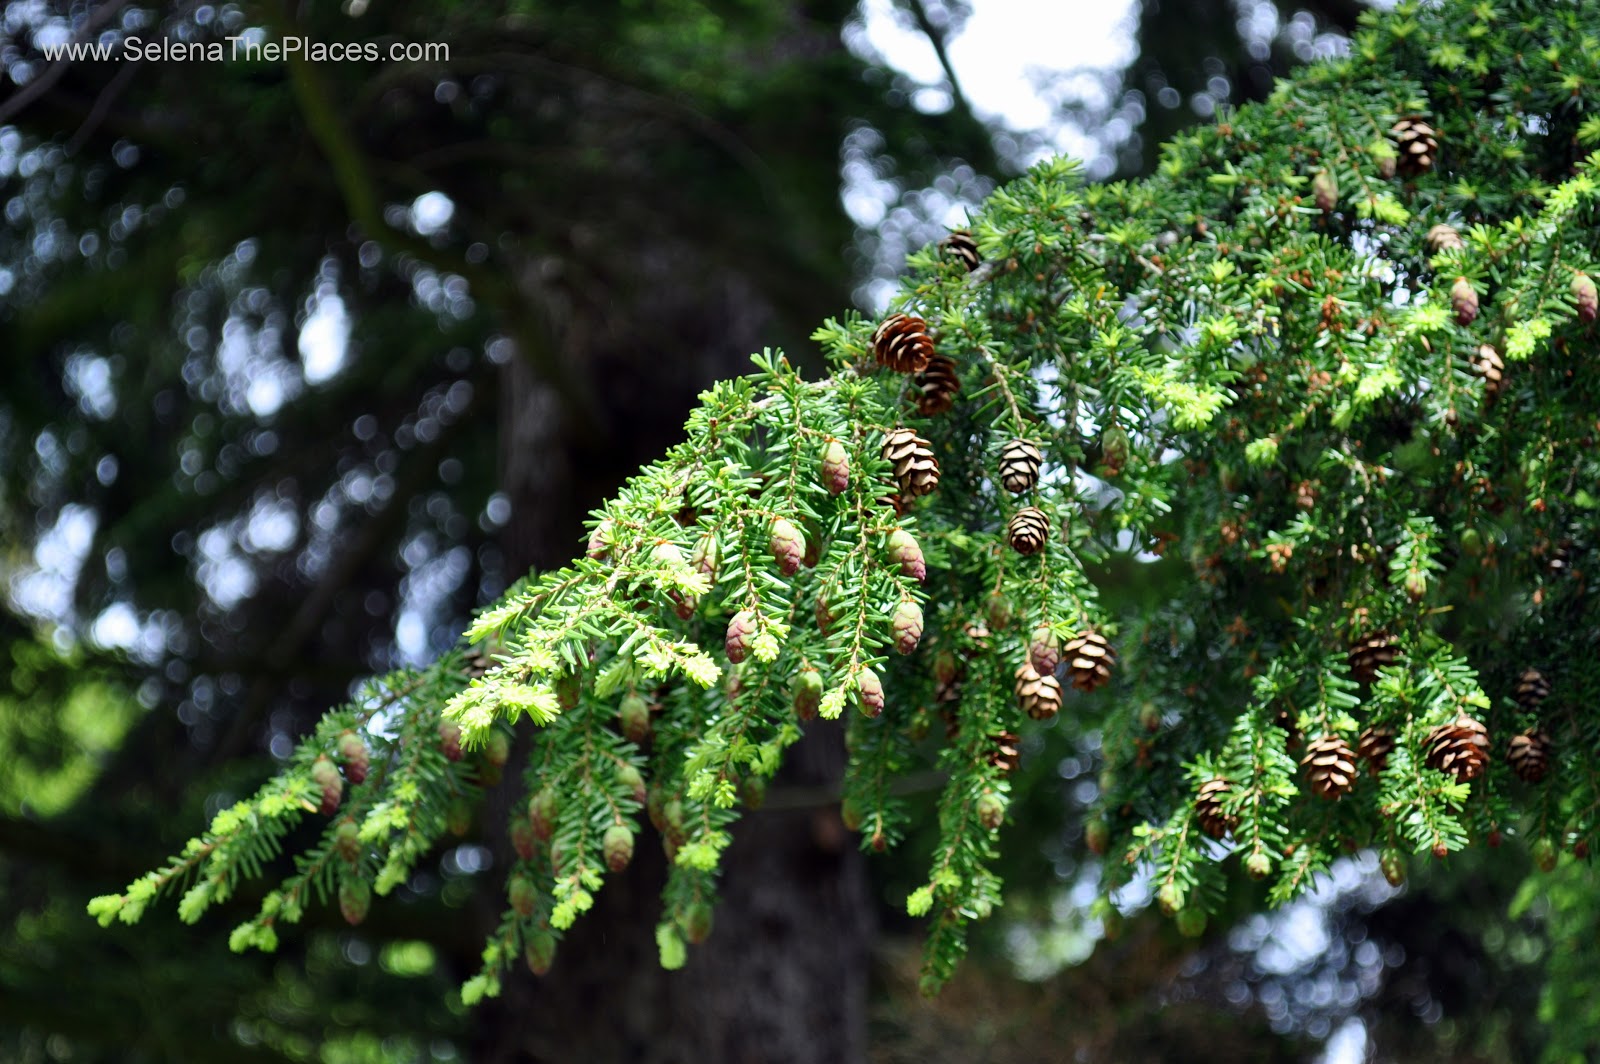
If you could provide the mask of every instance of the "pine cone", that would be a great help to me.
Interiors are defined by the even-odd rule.
[[[461,744],[461,730],[459,725],[452,721],[441,721],[438,727],[438,733],[441,749],[446,759],[452,762],[459,762],[463,755]]]
[[[1521,674],[1516,685],[1514,697],[1521,708],[1529,712],[1535,712],[1551,692],[1551,683],[1537,668],[1529,667]]]
[[[924,370],[934,353],[934,345],[926,330],[924,319],[903,314],[894,314],[884,320],[876,329],[872,338],[875,357],[879,364],[899,373],[915,373]]]
[[[1370,771],[1374,774],[1381,772],[1386,766],[1387,760],[1395,745],[1395,733],[1392,728],[1380,725],[1372,725],[1363,730],[1358,737],[1356,755],[1367,762]]]
[[[814,666],[806,665],[797,672],[790,687],[792,705],[798,718],[803,721],[809,721],[816,717],[823,696],[824,686],[820,673]]]
[[[1591,278],[1581,272],[1576,275],[1571,283],[1571,290],[1579,320],[1585,323],[1593,322],[1600,313],[1600,295],[1594,282]]]
[[[901,574],[921,582],[926,579],[926,565],[925,558],[920,546],[911,534],[902,529],[895,529],[889,536],[886,544],[888,557],[900,566]]]
[[[1008,535],[1010,546],[1019,553],[1025,555],[1035,554],[1045,546],[1050,534],[1050,523],[1043,511],[1035,507],[1026,507],[1015,513],[1008,523]]]
[[[1373,683],[1377,678],[1380,670],[1393,664],[1401,655],[1399,648],[1395,646],[1387,633],[1381,630],[1365,636],[1352,645],[1348,655],[1349,668],[1354,679],[1362,683]]]
[[[1472,324],[1479,312],[1479,297],[1473,285],[1465,277],[1458,277],[1452,286],[1450,294],[1452,305],[1458,324],[1465,326]]]
[[[902,600],[896,608],[891,617],[891,630],[896,648],[900,654],[910,654],[916,649],[924,629],[924,618],[922,610],[913,600]]]
[[[1433,168],[1437,156],[1438,144],[1435,130],[1419,114],[1401,118],[1392,128],[1391,132],[1395,139],[1398,156],[1396,166],[1400,175],[1406,177],[1417,177]]]
[[[976,270],[983,263],[975,241],[969,230],[954,230],[939,243],[942,253],[962,263],[969,273]]]
[[[1112,667],[1116,661],[1116,653],[1104,636],[1092,630],[1080,633],[1062,647],[1062,657],[1067,661],[1072,685],[1083,692],[1091,692],[1109,681]]]
[[[1021,707],[1031,718],[1038,720],[1048,719],[1058,714],[1062,698],[1061,685],[1053,674],[1042,675],[1029,664],[1025,663],[1016,669],[1015,692]]]
[[[730,620],[725,633],[725,652],[732,664],[738,664],[744,661],[748,654],[750,643],[756,633],[757,624],[755,616],[750,610],[740,610]],[[819,611],[823,608],[819,597]]]
[[[1228,835],[1238,824],[1238,818],[1225,812],[1224,803],[1232,789],[1229,781],[1219,778],[1214,778],[1202,784],[1195,799],[1195,811],[1203,831],[1212,838],[1221,839]]]
[[[1054,674],[1061,660],[1061,652],[1059,640],[1048,626],[1041,625],[1034,630],[1030,637],[1029,648],[1030,662],[1040,674]]]
[[[830,437],[825,444],[820,460],[821,476],[822,481],[831,495],[839,495],[847,489],[849,484],[850,466],[848,453],[840,441]]]
[[[856,689],[861,710],[867,717],[876,717],[882,714],[885,706],[885,696],[881,681],[876,672],[870,668],[862,668],[856,677]]]
[[[340,735],[337,748],[339,757],[344,763],[344,772],[350,783],[359,785],[364,782],[370,767],[369,752],[363,740],[355,732],[346,731]]]
[[[1478,349],[1478,353],[1473,363],[1473,368],[1485,381],[1485,405],[1492,403],[1505,389],[1505,364],[1501,355],[1491,344],[1481,344]]]
[[[1015,733],[1008,731],[1000,731],[990,736],[991,747],[988,756],[989,763],[1003,773],[1015,770],[1020,763],[1019,738]]]
[[[1003,486],[1010,492],[1020,494],[1033,488],[1037,481],[1042,455],[1038,448],[1031,442],[1023,439],[1014,439],[1005,445],[1000,452],[1000,475]]]
[[[1431,227],[1428,231],[1425,238],[1430,252],[1436,255],[1443,251],[1464,248],[1464,243],[1458,230],[1446,223],[1440,223]]]
[[[1325,734],[1309,743],[1301,764],[1307,768],[1312,791],[1322,798],[1336,800],[1352,789],[1356,778],[1356,753],[1342,737],[1332,734]]]
[[[602,851],[608,869],[613,872],[622,872],[631,861],[634,850],[634,835],[631,829],[622,824],[613,824],[604,832],[602,840]]]
[[[1330,213],[1336,209],[1338,202],[1338,184],[1332,173],[1326,170],[1322,170],[1317,173],[1312,182],[1313,200],[1318,209],[1325,213]]]
[[[1461,781],[1470,781],[1483,773],[1488,760],[1489,742],[1484,724],[1462,713],[1452,721],[1435,727],[1427,739],[1427,765],[1452,776]]]
[[[930,357],[926,367],[914,376],[914,384],[918,391],[916,403],[919,414],[926,417],[936,416],[950,410],[960,389],[959,373],[955,361],[937,354]]]
[[[1537,725],[1513,737],[1508,747],[1507,761],[1520,779],[1530,783],[1538,783],[1545,777],[1549,769],[1552,744],[1549,734],[1541,727]]]
[[[918,436],[910,429],[898,428],[889,432],[882,447],[882,457],[891,464],[902,497],[926,496],[938,487],[940,468],[928,441]]]
[[[794,575],[801,566],[806,550],[805,538],[798,528],[786,518],[778,517],[773,520],[770,529],[769,549],[781,573],[788,575]]]

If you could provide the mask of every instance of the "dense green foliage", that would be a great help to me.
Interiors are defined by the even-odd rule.
[[[318,727],[277,780],[215,821],[169,868],[93,905],[103,920],[136,918],[155,894],[181,884],[186,918],[235,891],[335,784],[326,767],[348,731],[372,746],[372,774],[348,787],[322,838],[234,941],[264,946],[314,898],[393,888],[495,761],[499,730],[526,714],[539,726],[525,771],[530,801],[507,917],[468,996],[494,990],[500,970],[522,954],[540,971],[611,868],[625,865],[641,806],[654,818],[675,861],[657,942],[669,967],[708,930],[719,852],[741,804],[755,803],[808,709],[850,719],[846,816],[873,850],[893,845],[906,827],[895,780],[932,764],[944,775],[937,846],[907,907],[932,917],[924,979],[939,986],[963,952],[966,927],[1001,901],[992,863],[1009,786],[995,736],[1028,729],[1012,681],[1035,645],[1103,632],[1119,651],[1113,689],[1068,699],[1054,722],[1104,758],[1096,831],[1108,893],[1142,875],[1189,932],[1219,905],[1234,856],[1281,901],[1298,895],[1346,849],[1380,847],[1395,879],[1406,856],[1527,840],[1548,863],[1559,848],[1586,854],[1599,797],[1588,755],[1600,737],[1584,711],[1600,688],[1586,578],[1596,550],[1592,343],[1596,166],[1596,22],[1580,4],[1508,3],[1400,7],[1362,31],[1349,58],[1316,66],[1257,104],[1172,143],[1148,181],[1086,188],[1068,161],[1049,162],[993,196],[972,225],[985,264],[969,275],[954,257],[923,253],[894,308],[922,316],[963,385],[952,411],[920,417],[902,376],[873,367],[872,323],[851,315],[818,331],[833,374],[808,381],[778,356],[705,394],[682,444],[599,511],[588,560],[528,580],[479,617],[468,638],[491,660],[483,675],[461,655],[384,681]],[[1332,799],[1314,794],[1300,745],[1392,728],[1395,748]],[[883,441],[899,424],[928,437],[942,469],[937,489],[897,515]],[[1481,775],[1440,772],[1436,729],[1465,715],[1487,726],[1493,756]],[[1550,773],[1537,785],[1518,780],[1502,757],[1510,738],[1538,724],[1553,737]],[[1045,473],[1018,499],[1000,487],[996,456],[1015,437],[1039,444]],[[1129,555],[1150,570],[1145,595],[1101,603],[1096,578]],[[1438,131],[1430,166],[1396,165],[1397,131],[1417,115]],[[1008,545],[1008,522],[1026,504],[1044,512],[1049,545],[1026,557]],[[1196,796],[1218,779],[1232,846],[1206,837]],[[849,459],[848,486],[832,493],[820,464],[836,441]],[[1553,685],[1544,703],[1512,695],[1531,664]],[[1350,648],[1381,633],[1389,649],[1369,674]],[[919,584],[898,529],[919,543],[929,572]],[[470,753],[451,761],[458,725]]]

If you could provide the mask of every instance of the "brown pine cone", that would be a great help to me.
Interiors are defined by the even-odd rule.
[[[1018,494],[1028,491],[1036,484],[1042,459],[1041,451],[1031,442],[1023,439],[1013,439],[1001,449],[999,469],[1002,485],[1010,492]]]
[[[1010,519],[1007,530],[1010,546],[1019,553],[1025,555],[1032,555],[1043,549],[1050,536],[1050,523],[1044,512],[1035,507],[1027,507],[1020,510]]]
[[[1395,734],[1392,728],[1380,725],[1372,725],[1363,730],[1358,737],[1356,752],[1357,756],[1368,763],[1369,770],[1375,775],[1386,767],[1387,759],[1395,746]]]
[[[1539,783],[1548,773],[1553,744],[1548,733],[1540,726],[1535,726],[1513,737],[1508,747],[1507,761],[1520,779],[1530,783]]]
[[[1469,781],[1481,775],[1487,765],[1489,746],[1487,731],[1482,723],[1462,713],[1451,721],[1435,727],[1427,739],[1427,762],[1430,767],[1454,776],[1461,781]]]
[[[1410,177],[1418,176],[1432,169],[1437,158],[1438,144],[1436,132],[1421,115],[1402,117],[1390,130],[1395,140],[1397,152],[1396,169],[1401,176]]]
[[[1301,764],[1307,768],[1312,791],[1322,798],[1336,800],[1352,789],[1356,778],[1356,753],[1342,737],[1326,733],[1309,743]]]
[[[1373,683],[1377,678],[1380,670],[1393,664],[1401,655],[1400,649],[1395,645],[1387,633],[1381,630],[1364,636],[1351,646],[1348,656],[1349,667],[1353,678],[1362,683]]]
[[[983,263],[975,241],[969,230],[954,230],[939,243],[942,253],[962,263],[969,273],[976,270]]]
[[[1073,686],[1083,692],[1091,692],[1109,681],[1112,667],[1116,661],[1116,653],[1104,636],[1091,630],[1079,634],[1065,644],[1062,649],[1062,658],[1066,661]]]
[[[1232,789],[1229,781],[1219,778],[1214,778],[1202,784],[1195,800],[1195,811],[1203,831],[1212,838],[1222,839],[1238,825],[1238,818],[1225,812],[1224,803]]]
[[[915,373],[924,370],[934,353],[934,345],[926,330],[926,322],[921,318],[897,313],[886,318],[876,329],[872,338],[873,350],[877,362],[893,371],[903,373]]]
[[[1031,718],[1038,720],[1047,719],[1056,715],[1060,708],[1062,697],[1061,685],[1053,674],[1041,674],[1029,663],[1025,663],[1016,669],[1015,692],[1021,707]]]
[[[891,464],[901,497],[913,497],[929,494],[938,487],[940,468],[928,441],[906,428],[897,428],[889,432],[882,447],[882,457]]]
[[[945,413],[952,408],[960,388],[959,372],[954,361],[942,355],[935,355],[930,357],[925,368],[914,376],[914,384],[917,389],[916,406],[920,415],[930,417]]]

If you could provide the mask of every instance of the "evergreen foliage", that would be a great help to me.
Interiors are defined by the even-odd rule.
[[[387,677],[326,719],[257,796],[223,813],[169,865],[90,907],[103,921],[136,919],[156,895],[181,889],[180,914],[192,921],[262,867],[294,824],[334,808],[323,834],[233,942],[270,949],[278,927],[334,894],[359,919],[367,887],[381,897],[462,817],[522,716],[532,717],[527,826],[517,825],[507,913],[464,997],[495,993],[502,970],[520,958],[542,973],[611,870],[624,866],[647,815],[673,859],[657,940],[669,968],[710,931],[719,858],[741,806],[752,805],[811,715],[848,720],[844,818],[870,850],[891,849],[908,827],[895,781],[933,765],[943,776],[938,843],[906,908],[930,919],[923,985],[937,989],[962,956],[968,926],[1002,901],[994,864],[1008,796],[1008,734],[1062,728],[1104,761],[1094,826],[1108,899],[1140,877],[1189,934],[1219,908],[1234,860],[1280,903],[1303,892],[1340,852],[1374,846],[1397,876],[1404,861],[1515,840],[1548,864],[1560,849],[1586,856],[1600,798],[1591,760],[1600,672],[1587,578],[1597,558],[1595,273],[1600,15],[1580,3],[1450,1],[1373,16],[1344,59],[1315,66],[1255,104],[1168,144],[1156,175],[1141,182],[1087,187],[1070,160],[1051,160],[992,196],[971,227],[981,265],[930,248],[918,256],[891,311],[917,317],[960,378],[950,409],[924,417],[914,376],[878,367],[877,323],[849,314],[817,330],[832,373],[809,381],[779,354],[762,353],[752,375],[707,390],[680,445],[597,512],[586,558],[524,581],[476,619],[463,649],[422,671]],[[1342,761],[1368,728],[1393,730],[1388,756],[1361,760],[1353,784],[1326,787],[1307,748]],[[1505,761],[1511,738],[1539,726],[1550,736],[1547,772],[1534,784]],[[1020,438],[1043,454],[1037,480],[1010,492],[1000,464]],[[1107,568],[1134,557],[1151,572],[1143,594],[1100,597]],[[901,427],[928,441],[937,469],[915,463],[887,439]],[[371,748],[369,774],[357,783],[339,745],[352,732]],[[1516,696],[1530,664],[1550,682],[1542,702]],[[1016,533],[1043,516],[1043,549]],[[346,769],[333,802],[329,761]]]

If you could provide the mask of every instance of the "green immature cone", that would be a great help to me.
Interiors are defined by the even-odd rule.
[[[839,441],[830,437],[824,447],[820,464],[822,482],[831,495],[838,495],[849,489],[850,465],[848,453]]]
[[[1247,857],[1245,863],[1246,872],[1253,879],[1258,881],[1266,878],[1272,870],[1272,861],[1265,853],[1254,852]]]
[[[452,721],[441,721],[438,727],[438,733],[441,749],[446,759],[452,762],[459,762],[462,758],[461,735],[461,727]]]
[[[358,785],[364,782],[370,767],[368,750],[362,739],[353,732],[345,731],[339,738],[337,752],[340,759],[344,764],[345,774],[351,784]]]
[[[897,651],[905,656],[915,651],[924,630],[924,617],[921,608],[912,600],[902,600],[894,612],[891,622],[891,630]]]
[[[1470,282],[1464,277],[1458,277],[1451,289],[1451,300],[1458,324],[1465,326],[1471,324],[1479,314],[1479,299],[1476,291]]]
[[[1105,820],[1098,817],[1088,821],[1085,825],[1085,845],[1091,854],[1098,856],[1102,856],[1106,853],[1109,846],[1110,832],[1109,826]]]
[[[748,655],[750,644],[756,632],[756,619],[754,613],[748,610],[740,610],[730,620],[725,633],[725,651],[729,661],[735,664],[742,663]]]
[[[895,529],[889,536],[887,542],[887,551],[889,559],[900,566],[902,574],[920,582],[926,580],[926,563],[921,547],[910,533],[902,529]]]
[[[459,796],[450,801],[446,809],[446,820],[447,830],[456,837],[464,837],[471,829],[474,811],[473,806],[466,798]]]
[[[817,716],[824,689],[823,681],[819,671],[814,667],[806,665],[797,672],[791,684],[791,701],[797,717],[803,721],[810,721]]]
[[[1193,907],[1187,907],[1178,911],[1175,915],[1175,922],[1180,934],[1186,937],[1195,938],[1203,934],[1207,925],[1207,914],[1201,909]]]
[[[325,756],[319,756],[312,765],[311,777],[321,790],[320,812],[324,815],[330,815],[338,809],[342,796],[343,779],[333,761]]]
[[[523,873],[517,872],[510,877],[508,884],[508,897],[511,908],[521,917],[525,919],[531,916],[535,910],[537,903],[538,891],[533,881]]]
[[[557,699],[558,705],[563,712],[570,711],[576,708],[580,700],[582,689],[582,675],[578,672],[572,671],[563,673],[557,677],[553,684]]]
[[[868,717],[878,717],[885,709],[885,696],[881,681],[875,671],[870,668],[863,668],[856,677],[857,691],[861,711]]]
[[[334,847],[342,859],[352,866],[358,862],[363,849],[359,837],[359,827],[354,817],[346,817],[339,822],[335,831]]]
[[[1118,426],[1112,425],[1103,432],[1101,440],[1102,461],[1106,475],[1114,477],[1119,475],[1127,463],[1131,452],[1131,444],[1127,432]]]
[[[713,924],[713,912],[709,903],[702,901],[697,901],[690,904],[681,914],[680,922],[686,941],[693,945],[701,944],[709,937]]]
[[[610,557],[614,529],[612,523],[609,519],[600,522],[591,532],[588,540],[586,553],[589,558],[596,560],[604,560]]]
[[[1382,849],[1379,859],[1380,868],[1386,880],[1391,886],[1398,887],[1404,884],[1406,880],[1406,868],[1405,857],[1401,851],[1392,847]]]
[[[651,717],[648,704],[638,693],[631,692],[620,701],[619,716],[623,733],[631,742],[644,743],[651,735]]]
[[[1029,649],[1030,661],[1036,671],[1042,674],[1053,674],[1060,663],[1060,644],[1058,639],[1049,627],[1041,625],[1034,630],[1030,638]]]
[[[1540,838],[1533,843],[1531,850],[1532,857],[1536,867],[1547,873],[1553,871],[1557,865],[1558,851],[1553,842],[1547,838]]]
[[[1326,213],[1332,212],[1337,207],[1338,199],[1338,189],[1337,182],[1331,172],[1324,170],[1317,173],[1313,181],[1313,197],[1317,208]]]
[[[708,533],[698,539],[691,553],[690,564],[697,572],[713,581],[716,577],[719,553],[716,538]]]
[[[796,526],[785,518],[778,517],[771,524],[769,548],[781,572],[785,575],[794,575],[802,565],[806,550],[806,542],[804,536]]]
[[[360,924],[369,911],[371,898],[371,889],[367,881],[357,878],[349,878],[340,884],[338,895],[339,908],[344,919],[352,926]]]
[[[602,842],[602,849],[607,868],[613,872],[621,872],[627,867],[632,858],[634,850],[634,834],[626,825],[614,824],[605,831]]]
[[[1005,814],[1006,804],[1001,796],[993,792],[985,792],[979,799],[977,805],[977,812],[980,823],[989,830],[996,830],[1002,826]]]
[[[1585,323],[1593,322],[1600,311],[1600,295],[1593,280],[1585,274],[1580,272],[1574,278],[1571,284],[1571,290],[1575,302],[1578,318]]]
[[[557,941],[556,936],[547,929],[535,929],[528,934],[525,949],[525,961],[531,973],[536,976],[543,976],[550,971],[556,953]]]
[[[550,788],[543,788],[529,800],[528,822],[536,838],[547,843],[553,836],[555,830],[558,809],[556,795]]]
[[[623,764],[618,767],[617,774],[617,780],[619,784],[628,790],[636,802],[643,806],[647,801],[647,789],[643,776],[637,768],[630,764]]]
[[[487,763],[498,768],[503,768],[509,759],[510,753],[510,738],[504,731],[496,730],[490,733],[484,749],[484,756]]]
[[[519,859],[526,861],[532,859],[537,851],[538,839],[531,824],[525,819],[517,819],[511,823],[509,833],[513,849]]]

